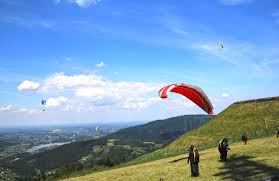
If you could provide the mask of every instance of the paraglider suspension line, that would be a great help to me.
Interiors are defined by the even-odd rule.
[[[186,126],[185,115],[183,115],[184,123],[184,130],[186,133]]]

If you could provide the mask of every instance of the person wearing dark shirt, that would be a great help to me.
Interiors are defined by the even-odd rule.
[[[242,136],[242,140],[246,146],[248,140],[248,136],[246,132],[244,132]]]
[[[189,148],[189,152],[188,159],[187,163],[189,164],[190,161],[191,172],[191,176],[199,176],[199,157],[198,148],[197,150],[196,146],[192,145]]]
[[[228,160],[227,159],[227,153],[229,149],[230,151],[230,148],[228,146],[228,138],[226,137],[224,138],[219,142],[218,149],[220,153],[220,159],[224,161]]]

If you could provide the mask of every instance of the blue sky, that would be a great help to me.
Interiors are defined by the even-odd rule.
[[[194,84],[202,88],[212,101],[216,114],[232,103],[238,100],[271,96],[278,96],[279,66],[279,3],[275,0],[262,1],[258,0],[231,0],[201,1],[191,0],[187,1],[169,0],[164,1],[82,0],[31,0],[27,1],[7,0],[0,0],[0,124],[7,125],[64,124],[62,123],[129,121],[159,119],[181,114],[194,114],[203,113],[199,108],[179,96],[172,95],[169,100],[160,100],[157,95],[159,88],[170,83],[185,83]],[[39,102],[43,99],[47,100],[46,111],[42,112],[42,107]],[[225,46],[222,50],[219,46],[220,42]]]

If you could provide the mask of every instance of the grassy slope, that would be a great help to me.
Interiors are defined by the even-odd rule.
[[[279,125],[279,99],[275,99],[277,100],[256,101],[238,104],[233,104],[198,129],[193,131],[188,132],[181,136],[173,142],[164,148],[160,149],[148,154],[142,156],[124,164],[124,165],[128,166],[151,161],[172,156],[178,155],[185,152],[191,144],[198,144],[200,149],[201,150],[212,147],[216,146],[221,139],[225,136],[228,136],[231,142],[235,142],[240,141],[242,133],[247,130],[249,138],[258,138],[265,137],[269,135],[274,134],[276,129]]]
[[[166,149],[175,149],[188,147],[191,144],[201,144],[208,143],[206,144],[214,143],[219,140],[225,135],[230,137],[235,136],[240,136],[244,131],[248,131],[249,137],[256,136],[265,136],[266,128],[266,124],[268,129],[269,133],[274,132],[279,125],[279,100],[271,100],[269,101],[251,102],[239,104],[233,104],[216,116],[206,124],[194,131],[185,134],[170,144]]]
[[[279,124],[279,99],[260,101],[255,101],[238,104],[234,104],[230,106],[225,110],[210,121],[201,127],[197,130],[186,133],[166,147],[162,149],[156,151],[149,154],[144,155],[136,159],[126,163],[119,166],[124,167],[144,163],[163,158],[169,157],[180,154],[185,152],[190,144],[199,144],[200,149],[205,149],[211,147],[215,147],[219,141],[224,135],[229,136],[230,141],[239,141],[241,135],[244,131],[248,131],[249,137],[252,138],[256,138],[265,137],[271,134],[274,134],[275,129]],[[134,167],[126,167],[130,169]],[[160,168],[157,173],[160,173]]]
[[[200,177],[196,178],[191,178],[189,165],[187,164],[185,159],[174,163],[169,162],[186,156],[184,155],[162,159],[146,163],[95,173],[81,177],[71,178],[70,181],[93,180],[103,181],[108,180],[116,180],[122,181],[129,180],[159,180],[159,178],[163,178],[165,180],[229,180],[263,180],[263,178],[270,178],[278,174],[279,176],[279,158],[278,154],[279,144],[279,139],[273,137],[251,140],[246,146],[242,142],[231,144],[231,152],[229,152],[229,160],[226,162],[220,162],[218,157],[219,155],[217,149],[215,148],[208,149],[201,152],[200,161]]]

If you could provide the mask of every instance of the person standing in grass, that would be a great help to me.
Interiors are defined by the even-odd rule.
[[[277,127],[277,139],[279,136],[279,127]]]
[[[244,132],[242,136],[242,140],[246,146],[248,140],[248,136],[247,132]]]
[[[228,138],[226,137],[224,138],[220,141],[220,142],[218,146],[218,149],[220,153],[220,159],[224,161],[228,160],[227,159],[227,154],[228,150],[230,150],[228,143]]]
[[[192,145],[189,148],[189,152],[188,159],[187,163],[189,164],[190,161],[191,172],[191,176],[199,176],[199,157],[198,148],[197,150],[196,146]]]

